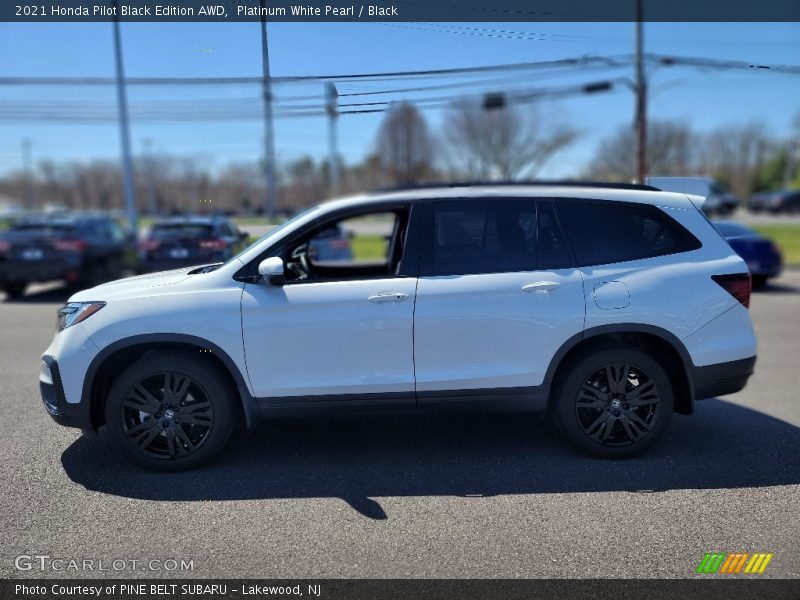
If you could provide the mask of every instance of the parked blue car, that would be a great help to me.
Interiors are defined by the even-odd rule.
[[[782,267],[782,256],[780,250],[774,242],[749,228],[739,223],[724,221],[718,221],[713,224],[736,253],[745,260],[750,271],[753,287],[761,287],[771,278],[780,274]]]

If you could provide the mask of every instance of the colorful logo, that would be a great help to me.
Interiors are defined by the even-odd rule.
[[[773,553],[721,553],[706,553],[696,570],[696,573],[705,574],[736,574],[740,573],[751,574],[762,574],[773,557]]]

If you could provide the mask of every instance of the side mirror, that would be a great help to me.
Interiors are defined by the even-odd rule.
[[[258,269],[259,274],[268,285],[279,286],[283,286],[285,282],[284,271],[284,261],[279,257],[271,257],[264,260],[259,264]]]

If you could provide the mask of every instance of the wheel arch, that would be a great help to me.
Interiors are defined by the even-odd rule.
[[[196,352],[204,351],[208,353],[205,357],[218,363],[229,378],[239,397],[247,429],[252,430],[257,426],[260,416],[244,377],[233,359],[217,345],[203,338],[187,334],[162,333],[160,334],[141,334],[120,340],[107,346],[97,354],[90,364],[83,382],[81,402],[89,407],[92,426],[95,430],[104,424],[104,404],[109,390],[117,375],[127,366],[147,352],[158,350],[186,350]]]
[[[662,328],[650,325],[633,323],[596,326],[575,335],[562,345],[556,353],[545,376],[545,384],[548,390],[548,412],[554,397],[554,385],[573,357],[609,342],[636,347],[649,353],[659,360],[666,369],[675,389],[675,412],[688,415],[693,413],[695,400],[693,381],[690,375],[693,363],[687,349],[675,335]]]

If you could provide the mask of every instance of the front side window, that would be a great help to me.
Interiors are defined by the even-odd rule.
[[[654,206],[613,201],[556,200],[555,205],[570,239],[579,265],[586,266],[607,264],[662,256],[696,249],[701,246],[700,242],[684,228],[661,210]]]
[[[379,212],[348,217],[319,224],[311,228],[308,234],[290,246],[285,255],[287,282],[305,282],[362,279],[395,276],[402,252],[402,242],[404,238],[407,220],[407,210]]]

